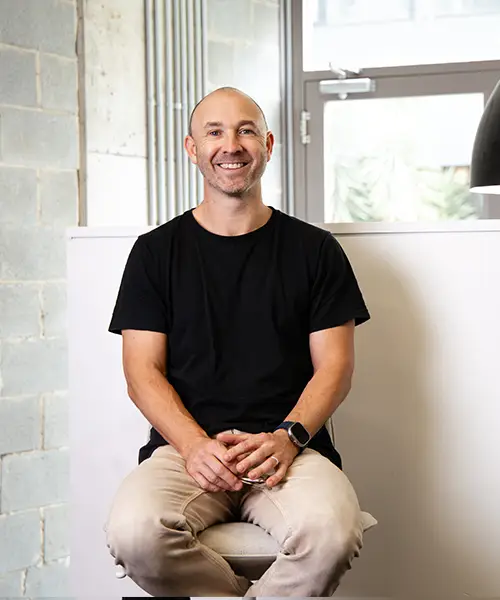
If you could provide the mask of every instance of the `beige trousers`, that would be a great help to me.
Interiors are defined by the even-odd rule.
[[[245,485],[242,491],[212,493],[204,492],[186,471],[184,460],[172,446],[157,448],[150,458],[139,465],[123,482],[117,493],[105,528],[110,552],[134,582],[152,596],[301,597],[331,596],[362,546],[362,526],[360,508],[353,488],[344,473],[316,451],[307,449],[295,459],[284,480],[273,489]],[[277,540],[281,549],[276,560],[259,581],[253,583],[235,573],[225,559],[198,540],[198,534],[212,525],[233,520],[242,520],[259,525]]]

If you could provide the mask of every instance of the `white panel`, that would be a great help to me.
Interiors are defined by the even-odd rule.
[[[356,375],[352,394],[336,415],[336,438],[348,474],[354,482],[364,508],[374,514],[381,524],[367,535],[367,544],[362,558],[345,580],[341,593],[392,595],[397,597],[453,599],[467,595],[484,598],[500,597],[500,510],[500,455],[497,442],[500,423],[498,364],[500,356],[500,263],[494,258],[500,256],[500,231],[441,233],[383,234],[338,237],[353,262],[373,318],[358,330]]]
[[[500,353],[500,262],[500,231],[443,232],[342,235],[338,237],[352,261],[373,318],[357,330],[357,367],[352,394],[336,414],[336,437],[346,471],[358,492],[363,509],[372,512],[380,524],[365,536],[365,547],[337,593],[338,597],[451,599],[462,597],[500,597],[500,535],[500,455],[497,442],[500,423],[498,368]],[[122,478],[136,464],[138,447],[144,442],[146,424],[126,396],[121,372],[120,339],[106,332],[126,256],[139,230],[83,230],[72,230],[80,238],[69,241],[69,317],[72,479],[72,576],[75,595],[82,597],[138,595],[129,580],[116,581],[101,529],[114,492]]]
[[[124,265],[135,237],[70,239],[68,246],[68,322],[70,386],[71,518],[71,593],[78,598],[135,596],[146,595],[128,578],[120,580],[115,578],[114,562],[107,549],[103,529],[111,500],[120,482],[137,463],[138,449],[147,440],[148,424],[127,396],[121,365],[121,337],[107,332]]]
[[[147,162],[144,158],[97,154],[90,153],[87,158],[88,162],[87,187],[88,192],[87,221],[90,226],[141,225],[147,225]]]

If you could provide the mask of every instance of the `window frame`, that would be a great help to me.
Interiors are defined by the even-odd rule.
[[[306,88],[309,83],[329,79],[335,79],[331,71],[303,71],[303,49],[302,18],[303,0],[281,0],[283,24],[283,43],[282,48],[285,68],[283,73],[284,99],[284,127],[287,132],[287,145],[289,149],[284,164],[284,190],[286,190],[283,207],[290,214],[304,220],[308,220],[308,185],[306,169],[308,147],[301,142],[301,112],[308,109],[306,102]],[[485,94],[492,91],[494,84],[500,77],[500,60],[476,62],[401,66],[363,69],[363,76],[378,80],[391,80],[397,77],[405,77],[412,81],[412,94],[405,93],[399,95],[433,95],[418,87],[419,75],[423,80],[428,76],[445,76],[448,82],[446,89],[452,92],[454,87],[461,93],[468,93],[467,89],[458,79],[466,74],[468,80],[482,79],[485,83],[483,87]],[[474,224],[487,220],[500,219],[500,198],[492,196],[484,196],[486,219],[467,221],[469,228],[474,229]],[[371,224],[348,224],[350,231],[368,232]],[[426,222],[409,224],[411,230],[426,230]],[[351,94],[350,98],[367,98],[368,94]],[[440,225],[446,230],[451,221],[444,221]],[[402,224],[398,223],[395,230],[401,231]],[[316,210],[312,222],[318,222]],[[455,86],[449,82],[457,77]],[[477,92],[477,87],[469,92]],[[334,226],[346,224],[335,223]]]

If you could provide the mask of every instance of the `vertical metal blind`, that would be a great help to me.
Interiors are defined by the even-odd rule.
[[[184,148],[184,138],[188,131],[189,116],[196,103],[205,94],[207,69],[206,62],[206,0],[145,0],[147,92],[148,207],[148,221],[150,225],[159,225],[189,209],[196,206],[202,194],[202,180],[194,166],[190,162]]]

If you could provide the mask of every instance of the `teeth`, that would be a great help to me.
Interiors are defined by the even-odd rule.
[[[220,167],[226,169],[237,169],[242,167],[246,165],[243,163],[222,163],[224,164],[219,164]]]

